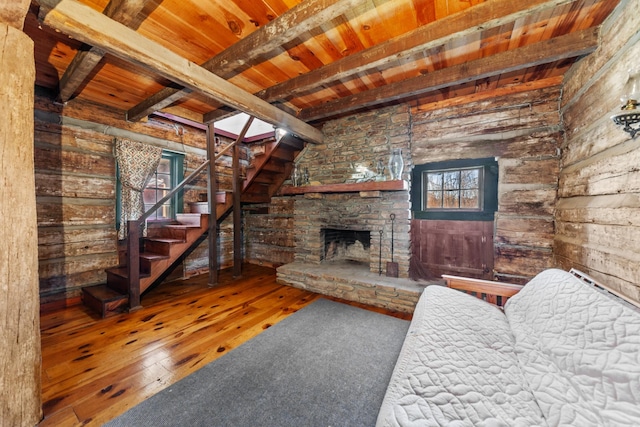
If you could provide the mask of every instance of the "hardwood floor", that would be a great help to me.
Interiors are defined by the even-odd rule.
[[[183,281],[162,284],[143,297],[143,309],[102,320],[83,306],[76,306],[58,312],[43,314],[41,318],[43,376],[42,385],[44,419],[39,426],[101,425],[255,336],[267,328],[317,299],[320,295],[276,283],[274,269],[246,265],[241,278],[233,280],[230,270],[221,272],[218,287],[208,288],[206,275]],[[407,314],[386,313],[409,319]],[[379,312],[386,312],[381,309],[366,307]]]

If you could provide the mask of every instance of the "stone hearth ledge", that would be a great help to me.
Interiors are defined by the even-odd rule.
[[[413,313],[418,299],[426,286],[433,285],[444,285],[444,281],[416,281],[404,278],[393,278],[371,272],[367,265],[360,265],[356,263],[342,262],[315,264],[299,262],[293,262],[277,268],[277,282],[283,284],[326,295],[401,312]]]

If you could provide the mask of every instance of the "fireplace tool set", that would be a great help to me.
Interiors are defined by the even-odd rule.
[[[391,261],[387,263],[386,269],[386,273],[387,277],[398,277],[398,263],[394,261],[394,228],[395,214],[391,213],[390,215],[391,223]]]
[[[394,228],[395,214],[390,214],[391,224],[391,261],[387,262],[386,269],[386,277],[398,277],[398,263],[394,261]],[[383,230],[380,230],[379,233],[380,237],[379,252],[379,275],[383,274],[382,273],[382,244]]]

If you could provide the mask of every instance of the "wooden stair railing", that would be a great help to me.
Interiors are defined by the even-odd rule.
[[[151,215],[190,183],[209,166],[210,160],[206,161],[139,218],[127,222],[126,261],[121,259],[121,266],[107,269],[107,284],[83,288],[83,302],[104,316],[120,311],[128,304],[130,312],[140,308],[141,294],[208,230],[209,214],[197,214],[186,223],[176,223],[165,225],[161,229],[174,228],[167,233],[183,233],[183,237],[177,239],[158,236],[141,239],[141,229]],[[211,207],[209,212],[215,211],[215,222],[231,208],[231,198],[226,196],[218,203],[218,194],[214,197],[209,197]],[[237,143],[235,142],[226,146],[215,155],[214,162]],[[141,244],[157,250],[140,252]],[[150,271],[152,265],[156,266],[155,271]],[[144,280],[141,288],[141,279]]]
[[[189,218],[188,214],[182,216],[179,222],[149,229],[150,236],[142,238],[141,233],[142,226],[153,213],[209,166],[208,159],[177,186],[172,192],[161,199],[138,219],[127,222],[128,233],[126,253],[126,260],[122,261],[121,266],[107,269],[107,285],[83,288],[83,301],[104,316],[122,311],[128,303],[129,311],[140,309],[141,294],[151,285],[207,232],[210,219],[209,214],[195,215]],[[240,190],[242,202],[255,203],[262,203],[269,200],[290,174],[295,157],[304,147],[304,142],[297,140],[286,141],[282,139],[265,143],[266,149],[247,170],[246,178]],[[211,202],[210,207],[216,210],[216,221],[229,211],[234,201],[228,194],[224,197],[215,196],[216,203]],[[236,140],[226,146],[214,156],[216,160],[240,141]]]

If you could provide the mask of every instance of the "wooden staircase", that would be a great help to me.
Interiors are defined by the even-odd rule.
[[[304,147],[304,141],[293,137],[285,136],[280,142],[272,141],[265,144],[265,153],[259,156],[256,156],[247,169],[247,177],[243,184],[243,188],[241,199],[242,203],[268,203],[272,197],[289,177],[293,167],[293,162],[297,156]]]
[[[148,233],[142,242],[139,255],[140,263],[140,290],[141,294],[154,284],[177,261],[197,242],[201,241],[202,236],[208,231],[210,215],[205,213],[179,214],[173,223],[148,227]],[[127,253],[122,253],[120,266],[106,269],[107,277],[107,284],[94,286],[83,288],[83,303],[105,317],[124,311],[128,308],[128,288]],[[220,218],[232,207],[232,198],[225,195],[217,205],[216,218]]]
[[[210,214],[179,214],[174,223],[148,228],[148,235],[142,240],[139,257],[140,265],[140,295],[165,275],[168,269],[199,241],[209,228]],[[291,137],[285,137],[278,141],[265,142],[265,153],[255,157],[247,169],[247,175],[242,187],[241,203],[268,203],[289,176],[293,168],[293,162],[304,146],[304,141]],[[126,311],[129,305],[127,260],[126,251],[122,250],[119,266],[107,269],[107,283],[103,285],[84,287],[82,297],[84,304],[105,317]],[[223,197],[218,194],[216,208],[216,221],[229,211],[233,204],[233,195],[229,192]]]

